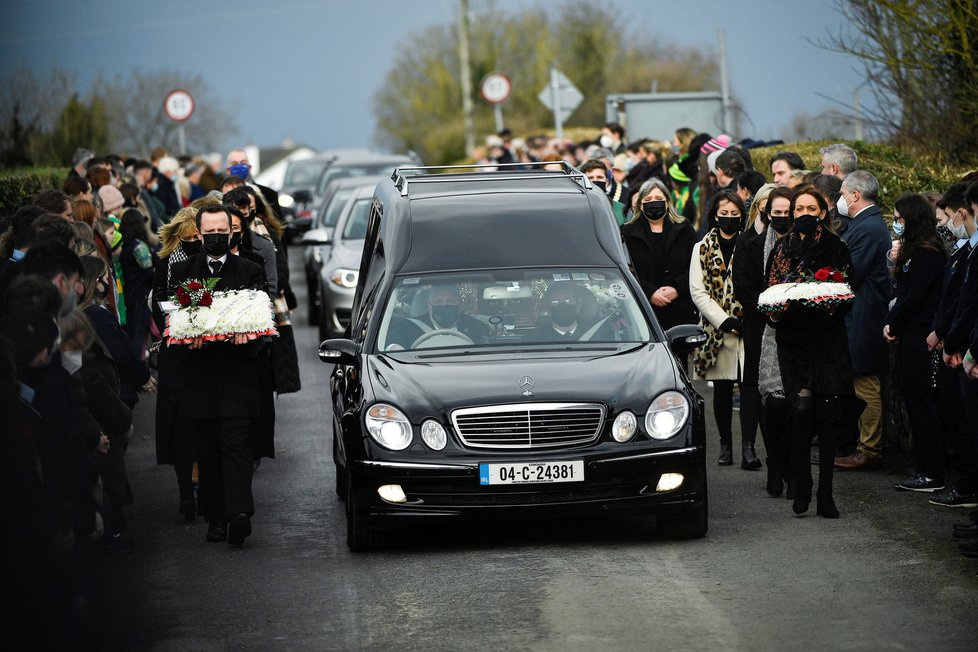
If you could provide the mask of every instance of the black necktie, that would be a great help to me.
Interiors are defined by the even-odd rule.
[[[214,260],[209,263],[211,268],[214,275],[218,275],[220,273],[222,266],[222,262],[219,260]]]

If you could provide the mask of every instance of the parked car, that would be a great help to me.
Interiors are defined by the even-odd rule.
[[[343,336],[349,323],[353,299],[358,282],[360,262],[367,221],[375,185],[357,186],[343,209],[329,237],[324,243],[328,248],[328,254],[324,256],[316,280],[318,303],[318,323],[320,340]]]
[[[336,494],[346,501],[347,545],[354,551],[387,546],[398,528],[448,520],[612,514],[655,515],[660,533],[676,537],[701,537],[709,528],[703,403],[676,359],[707,340],[697,325],[682,325],[663,332],[629,265],[608,199],[579,172],[566,164],[561,171],[483,170],[438,175],[424,169],[400,172],[378,185],[369,212],[348,336],[322,342],[319,358],[335,366],[330,377]]]
[[[386,177],[380,176],[369,176],[365,177],[352,177],[334,180],[329,186],[317,211],[313,228],[302,236],[305,275],[307,280],[307,318],[310,325],[319,325],[320,309],[319,300],[320,274],[324,261],[328,260],[332,246],[332,234],[339,218],[349,202],[359,188],[368,186],[371,190]]]

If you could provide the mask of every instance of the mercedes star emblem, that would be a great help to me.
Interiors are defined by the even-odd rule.
[[[531,376],[525,375],[527,376],[522,376],[519,380],[519,387],[524,390],[523,393],[524,396],[531,396],[532,392],[531,391],[535,384],[534,380]]]

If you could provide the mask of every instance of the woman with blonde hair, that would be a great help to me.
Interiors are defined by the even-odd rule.
[[[696,311],[689,290],[689,262],[696,236],[692,226],[676,212],[670,191],[659,178],[651,178],[645,182],[633,196],[632,219],[622,226],[622,236],[633,263],[636,276],[651,303],[656,317],[664,330],[679,324],[697,323]]]

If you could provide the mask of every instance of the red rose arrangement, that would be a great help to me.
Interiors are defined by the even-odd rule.
[[[206,307],[211,305],[213,301],[213,290],[220,278],[214,278],[209,278],[203,281],[196,279],[191,279],[179,284],[175,291],[175,302],[184,308]]]
[[[829,281],[839,283],[845,282],[845,274],[842,272],[832,267],[823,267],[815,272],[813,276],[816,281],[824,282]]]

